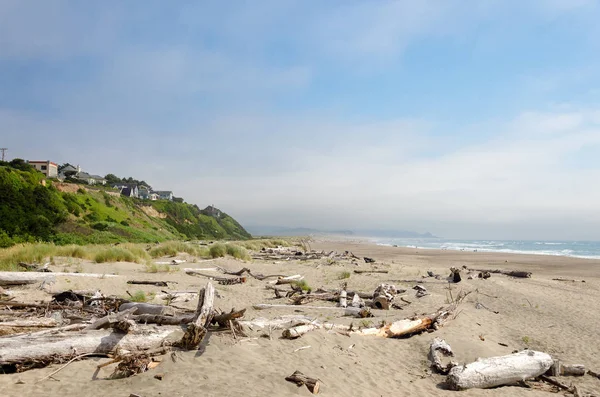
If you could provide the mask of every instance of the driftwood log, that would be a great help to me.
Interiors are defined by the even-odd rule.
[[[513,384],[526,379],[538,377],[550,369],[554,362],[551,356],[545,353],[534,351],[527,350],[516,353],[510,355],[480,359],[470,364],[457,366],[451,369],[446,381],[449,387],[455,390],[460,390],[474,388],[489,388],[504,385]]]
[[[406,319],[397,321],[389,324],[385,324],[379,328],[374,327],[355,330],[351,327],[341,325],[329,324],[325,324],[321,325],[314,321],[309,323],[311,327],[301,328],[302,332],[291,331],[293,335],[300,336],[307,332],[321,328],[342,330],[350,334],[356,334],[366,336],[376,336],[388,338],[402,338],[409,337],[415,334],[421,333],[431,329],[435,330],[441,325],[456,308],[456,303],[446,308],[443,308],[434,314],[415,319]],[[345,309],[358,309],[350,307]],[[288,334],[284,332],[284,337]]]
[[[554,363],[548,372],[545,373],[545,375],[554,376],[581,376],[585,375],[586,371],[585,366],[581,364],[564,364],[559,360],[554,360]]]
[[[131,308],[135,308],[137,309],[132,313],[137,314],[163,315],[168,315],[172,316],[176,314],[174,308],[167,306],[154,304],[133,302],[127,302],[129,303],[124,303],[119,306],[119,311],[123,311],[127,310]]]
[[[339,306],[343,308],[346,308],[347,306],[347,292],[345,289],[341,291],[339,297]]]
[[[489,269],[470,269],[468,270],[473,270],[478,272],[487,273],[485,272],[490,273],[503,274],[511,277],[520,278],[531,278],[532,273],[531,272],[523,271],[513,271],[498,269],[491,270]]]
[[[138,285],[148,285],[164,287],[168,287],[168,286],[167,282],[163,281],[153,281],[135,280],[134,280],[127,281],[127,284]]]
[[[31,284],[44,281],[49,282],[54,280],[58,277],[84,277],[101,278],[120,277],[117,275],[98,274],[88,273],[73,273],[55,272],[51,273],[39,272],[8,272],[4,271],[0,273],[0,286]]]
[[[206,284],[206,288],[202,288],[199,293],[199,299],[196,311],[194,317],[194,321],[188,324],[186,331],[179,343],[180,346],[189,349],[194,349],[198,347],[208,332],[207,327],[211,323],[213,316],[213,304],[215,291],[213,286],[210,282]]]
[[[453,357],[454,354],[449,344],[445,340],[438,338],[434,338],[431,343],[428,358],[431,362],[431,366],[437,371],[435,372],[445,375],[447,375],[451,368],[458,364],[452,361],[451,361],[446,364],[442,364],[442,357]]]
[[[359,274],[376,273],[389,273],[389,271],[387,270],[354,270],[354,273]]]
[[[286,284],[292,284],[292,283],[300,281],[304,279],[304,276],[298,275],[295,275],[291,276],[281,277],[274,281],[273,281],[269,283],[279,285]]]
[[[389,310],[391,304],[396,294],[398,294],[398,289],[393,285],[384,283],[379,285],[375,290],[372,297],[373,299],[372,306],[377,309]]]
[[[74,356],[88,353],[111,354],[124,350],[131,351],[145,350],[162,346],[169,335],[180,327],[167,327],[141,326],[134,331],[126,334],[115,332],[111,330],[95,330],[84,332],[64,332],[54,333],[47,331],[6,338],[0,338],[0,365],[16,365],[39,366],[54,362],[63,362]]]
[[[305,385],[312,394],[318,394],[320,387],[320,380],[308,377],[299,371],[295,371],[293,374],[285,378],[286,381],[292,382],[296,384],[300,387]]]
[[[206,277],[213,280],[217,281],[219,284],[228,285],[238,284],[246,282],[246,277],[221,277],[210,274],[205,274],[195,269],[187,268],[183,270],[185,270],[186,274],[191,275],[196,275]]]
[[[55,327],[59,324],[54,318],[42,317],[43,318],[29,319],[21,319],[17,320],[0,322],[0,328],[36,328],[36,327],[43,328],[48,328]]]

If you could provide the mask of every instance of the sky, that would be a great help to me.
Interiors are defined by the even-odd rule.
[[[7,157],[77,164],[90,173],[135,177],[202,207],[212,203],[247,226],[265,225],[327,229],[389,229],[425,231],[448,238],[600,240],[600,23],[599,0],[428,0],[414,1],[358,0],[158,1],[148,0],[62,1],[0,0],[0,147],[8,147]]]

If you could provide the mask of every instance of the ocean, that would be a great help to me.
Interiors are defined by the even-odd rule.
[[[415,247],[423,249],[441,249],[465,251],[490,252],[512,253],[546,255],[573,257],[596,259],[600,259],[600,242],[588,241],[540,241],[508,240],[504,241],[500,240],[461,240],[427,239],[389,238],[370,238],[370,240],[378,244],[391,246],[396,245],[402,247]]]

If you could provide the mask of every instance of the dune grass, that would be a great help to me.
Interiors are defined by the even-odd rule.
[[[57,246],[51,243],[38,243],[34,244],[19,244],[6,249],[0,250],[0,270],[6,270],[11,271],[20,270],[16,265],[20,262],[31,264],[36,263],[40,264],[48,261],[53,262],[55,257],[62,257],[84,259],[90,260],[97,263],[110,262],[119,262],[123,261],[141,263],[146,262],[150,257],[143,247],[143,245],[129,244],[123,244],[119,246],[107,245],[94,245],[80,246],[76,245],[62,246]]]
[[[132,302],[136,302],[140,303],[147,302],[149,299],[145,292],[140,290],[139,290],[127,298]]]
[[[235,242],[239,245],[249,250],[258,251],[264,248],[290,247],[297,245],[293,240],[290,239],[275,238],[271,239],[258,239]]]
[[[187,243],[180,241],[169,241],[160,244],[152,248],[149,252],[150,256],[154,258],[166,256],[174,256],[180,253],[186,253],[193,256],[207,257],[209,253],[208,252],[208,248],[195,245]]]
[[[36,243],[18,244],[6,249],[0,249],[0,270],[10,271],[23,270],[17,267],[19,262],[41,264],[45,262],[53,262],[55,257],[86,259],[97,263],[114,262],[150,263],[151,259],[166,256],[174,256],[181,253],[185,253],[200,258],[216,258],[229,256],[243,260],[251,260],[248,250],[254,250],[258,251],[264,248],[294,245],[292,240],[278,239],[261,239],[226,243],[218,242],[208,246],[178,241],[170,241],[159,244],[147,251],[147,244],[123,243],[118,245],[100,244],[78,245],[56,245],[52,243]],[[154,268],[149,268],[148,272],[153,272]],[[157,268],[156,272],[165,271]]]
[[[209,253],[212,258],[225,257],[227,253],[227,248],[225,244],[221,243],[217,243],[210,246]]]

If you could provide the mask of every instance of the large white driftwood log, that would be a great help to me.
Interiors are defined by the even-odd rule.
[[[41,272],[0,272],[0,286],[32,284],[38,282],[44,281],[48,282],[53,281],[58,277],[84,277],[103,278],[120,277],[117,275],[111,275],[87,273],[73,273],[55,272],[51,273]]]
[[[321,327],[317,324],[302,324],[304,325],[299,325],[283,330],[282,336],[287,339],[295,339],[303,335],[308,332]]]
[[[292,275],[294,276],[280,277],[276,280],[269,282],[269,284],[281,285],[282,284],[292,284],[292,283],[300,281],[304,279],[304,276],[300,275]]]
[[[546,353],[534,351],[527,350],[504,356],[481,359],[469,364],[457,366],[451,369],[447,378],[447,383],[452,389],[459,390],[474,388],[489,388],[504,385],[513,384],[517,382],[542,375],[554,364],[552,357]]]
[[[303,324],[308,324],[313,322],[313,319],[305,316],[295,315],[285,315],[274,319],[260,318],[256,318],[252,320],[243,320],[239,321],[239,324],[251,328],[263,328],[280,329],[290,327],[294,325]]]
[[[88,353],[114,353],[118,350],[136,351],[160,347],[171,332],[181,329],[177,326],[164,326],[160,327],[148,326],[140,326],[136,332],[127,334],[117,333],[112,330],[98,330],[83,332],[65,332],[54,334],[48,332],[27,334],[21,336],[9,338],[0,338],[0,365],[26,363],[37,361],[59,361],[77,355]]]

